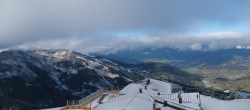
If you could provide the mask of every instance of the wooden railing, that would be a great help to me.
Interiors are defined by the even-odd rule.
[[[112,90],[108,91],[109,93],[116,94],[120,92],[120,90]]]
[[[199,93],[184,93],[180,94],[182,95],[182,101],[186,103],[192,103],[199,104],[201,103],[200,98],[200,97]],[[164,99],[177,100],[177,101],[179,100],[178,95],[177,93],[174,93],[170,94],[162,94],[159,95],[157,94],[151,96]]]
[[[199,108],[200,109],[190,107],[183,105],[173,102],[168,101],[167,103],[167,107],[168,106],[175,109],[180,110],[202,110]],[[164,104],[163,100],[164,102],[164,100],[155,99],[154,101],[157,103],[159,103]]]
[[[162,105],[164,101],[167,101],[169,107],[170,107],[180,110],[202,110],[201,105],[200,94],[198,93],[182,93],[182,101],[185,103],[190,103],[197,104],[199,108],[194,108],[190,107],[174,102],[174,101],[178,101],[178,97],[177,94],[164,94],[150,96],[154,99],[154,101],[158,103],[162,103]],[[172,99],[173,101],[171,101]],[[171,100],[168,100],[169,99]]]
[[[68,105],[64,107],[60,110],[74,109],[78,109],[87,110],[91,110],[91,108],[89,107],[84,106],[80,105]]]
[[[80,109],[87,110],[91,110],[91,102],[102,96],[102,94],[106,92],[109,93],[116,94],[120,92],[120,90],[111,90],[107,91],[106,89],[103,89],[99,90],[93,93],[82,99],[74,101],[75,100],[67,100],[67,105],[60,110],[75,109]],[[87,107],[88,104],[90,104],[90,107]]]
[[[107,91],[104,89],[100,89],[102,90],[99,90],[95,92],[80,100],[79,101],[80,104],[85,106],[89,104],[89,103],[93,101],[99,97],[104,93]]]

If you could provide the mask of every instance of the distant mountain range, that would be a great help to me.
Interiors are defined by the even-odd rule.
[[[250,85],[249,87],[250,79],[250,52],[249,48],[240,48],[238,47],[234,49],[229,49],[209,51],[189,50],[185,50],[166,48],[149,48],[129,50],[124,50],[113,52],[107,52],[92,53],[92,55],[105,57],[111,59],[125,62],[134,64],[142,62],[158,62],[167,63],[177,67],[190,73],[203,77],[203,84],[208,87],[212,87],[216,88],[220,90],[229,89],[235,89],[250,92]]]
[[[111,59],[118,60],[128,63],[136,63],[148,61],[155,61],[168,62],[172,64],[176,64],[184,66],[196,66],[201,64],[210,65],[217,65],[222,64],[231,60],[234,59],[235,56],[250,57],[250,50],[248,49],[229,49],[219,50],[209,51],[189,50],[185,50],[166,48],[144,48],[144,49],[124,50],[113,52],[105,52],[91,53],[91,55],[100,56],[106,57]]]
[[[66,105],[66,99],[76,100],[102,88],[122,88],[131,82],[140,80],[146,77],[157,77],[164,76],[164,78],[171,78],[191,84],[193,80],[201,80],[201,77],[197,75],[192,75],[173,66],[165,63],[156,63],[152,62],[133,64],[129,64],[114,60],[109,60],[103,57],[95,57],[84,55],[80,53],[67,50],[48,50],[36,49],[34,50],[7,50],[0,52],[0,109],[7,108],[7,109],[11,108],[28,109],[53,107]]]

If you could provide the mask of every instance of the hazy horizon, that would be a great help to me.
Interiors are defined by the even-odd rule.
[[[228,49],[243,46],[249,46],[250,42],[250,17],[248,13],[250,1],[241,1],[215,0],[204,1],[196,0],[187,1],[171,0],[160,0],[156,1],[144,0],[128,0],[124,1],[108,0],[101,1],[93,0],[86,0],[82,1],[78,0],[64,1],[66,0],[38,1],[30,1],[16,0],[12,1],[6,0],[0,1],[0,49],[11,48],[16,48],[27,49],[31,48],[56,49],[68,49],[86,53],[105,50],[110,50],[114,51],[118,50],[150,47],[163,47],[194,50],[211,50]]]

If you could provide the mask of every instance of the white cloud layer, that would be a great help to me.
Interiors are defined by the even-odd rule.
[[[205,36],[206,37],[200,36],[180,36],[180,35],[173,37],[163,36],[159,37],[147,36],[140,36],[129,38],[122,38],[114,36],[108,37],[90,37],[86,38],[78,37],[72,37],[68,39],[53,39],[29,43],[25,43],[17,46],[17,48],[29,49],[30,48],[59,49],[68,49],[82,52],[87,53],[91,52],[104,51],[108,50],[112,52],[113,51],[114,52],[118,50],[129,49],[135,49],[151,47],[166,47],[179,49],[184,50],[195,50],[208,51],[212,50],[225,49],[236,48],[240,46],[249,46],[250,42],[250,38],[249,35],[250,33],[234,33],[228,34],[228,32],[223,32],[221,33],[217,33]],[[241,36],[239,37],[234,37],[236,36]]]
[[[182,0],[159,0],[155,1],[149,0],[124,0],[122,1],[114,0],[44,0],[40,1],[28,0],[0,0],[0,48],[64,48],[84,52],[88,52],[106,50],[110,50],[131,49],[149,47],[167,47],[183,49],[204,50],[212,50],[228,48],[233,48],[239,45],[249,45],[249,37],[248,29],[243,29],[245,32],[228,31],[223,29],[240,24],[250,24],[250,19],[249,8],[250,1],[246,0],[239,1],[217,0],[205,0],[207,1],[195,0],[184,1]],[[216,33],[206,33],[201,35],[193,34],[201,31],[206,30],[206,24],[213,23],[222,28]]]

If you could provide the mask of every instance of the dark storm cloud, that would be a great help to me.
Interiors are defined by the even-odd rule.
[[[159,0],[155,1],[149,0],[125,0],[121,1],[115,0],[104,0],[100,1],[94,0],[49,0],[37,1],[29,0],[25,1],[19,0],[8,0],[4,1],[0,1],[0,46],[3,48],[15,47],[30,48],[64,48],[82,51],[90,51],[110,49],[138,48],[148,46],[167,46],[169,47],[199,49],[210,46],[212,48],[231,47],[242,44],[241,40],[249,40],[246,32],[239,33],[237,32],[233,33],[242,37],[237,37],[238,44],[234,43],[235,39],[230,41],[232,34],[226,35],[221,31],[224,40],[228,40],[226,44],[219,44],[214,35],[191,35],[188,33],[196,33],[210,23],[214,23],[223,27],[232,26],[235,24],[248,24],[250,19],[248,12],[250,1],[222,0],[208,0],[204,1],[200,0],[191,0],[187,1],[179,0]],[[120,36],[114,33],[124,32],[125,31],[142,31],[145,32],[141,35]],[[107,33],[104,35],[101,33]]]

